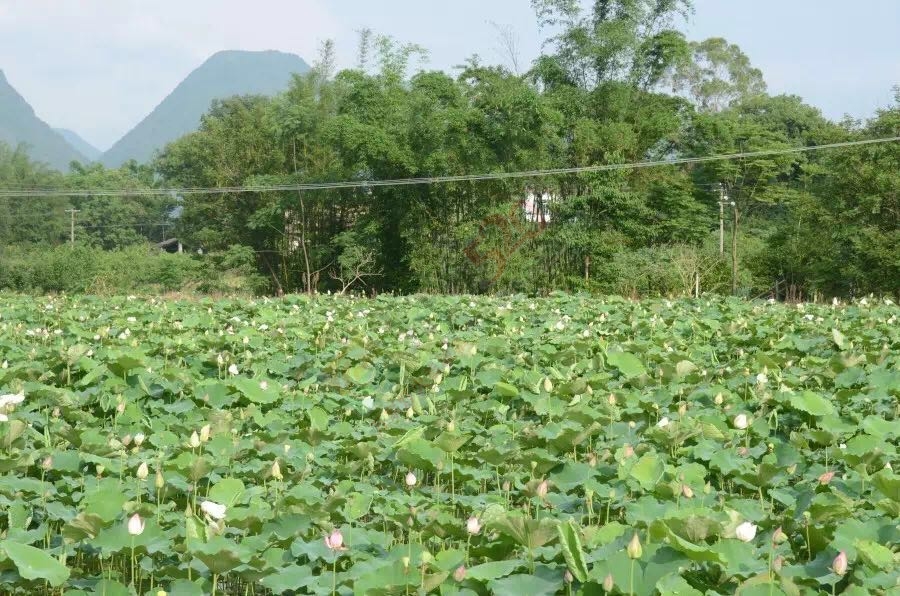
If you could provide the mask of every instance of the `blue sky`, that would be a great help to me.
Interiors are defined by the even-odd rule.
[[[104,150],[155,107],[189,72],[215,51],[223,49],[275,49],[297,53],[311,62],[322,39],[335,39],[341,67],[355,63],[356,31],[364,27],[427,47],[430,52],[429,68],[451,68],[477,52],[487,63],[507,60],[498,49],[498,34],[492,23],[511,27],[518,37],[521,60],[526,65],[540,52],[541,38],[528,0],[305,0],[78,0],[0,0],[0,67],[42,118],[55,126],[70,128]],[[837,119],[846,113],[863,119],[892,100],[891,87],[900,83],[900,0],[858,0],[850,5],[844,0],[695,0],[695,13],[683,26],[691,40],[720,35],[741,46],[764,74],[771,93],[795,93],[822,109],[827,116]]]

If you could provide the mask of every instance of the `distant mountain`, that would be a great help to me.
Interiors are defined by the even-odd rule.
[[[33,109],[21,95],[9,84],[0,69],[0,141],[14,147],[24,143],[32,160],[43,162],[60,171],[68,171],[69,163],[74,160],[85,162],[90,161],[47,124],[36,116]]]
[[[147,117],[102,155],[100,161],[108,167],[118,167],[132,158],[142,163],[150,160],[156,151],[164,148],[166,144],[198,128],[202,115],[208,111],[213,100],[248,94],[274,95],[286,89],[294,73],[302,74],[308,71],[309,67],[304,60],[295,55],[274,51],[251,52],[247,51],[223,51],[215,54],[176,87]]]
[[[75,132],[67,129],[59,128],[53,130],[63,137],[68,143],[91,161],[97,160],[103,152],[92,145]]]

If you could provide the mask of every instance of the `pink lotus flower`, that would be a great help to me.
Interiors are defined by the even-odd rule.
[[[325,543],[328,548],[335,551],[347,550],[343,545],[343,537],[341,531],[338,529],[334,529],[330,534],[325,537]]]
[[[837,575],[842,576],[846,574],[848,567],[848,559],[846,554],[844,551],[840,551],[833,561],[832,565],[832,569]]]
[[[821,485],[828,485],[835,475],[835,471],[828,471],[819,476],[818,480]]]

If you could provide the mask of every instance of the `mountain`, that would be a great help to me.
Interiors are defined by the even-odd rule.
[[[67,129],[59,128],[55,128],[54,131],[64,138],[66,142],[90,160],[95,162],[103,152],[92,145],[75,132]]]
[[[36,116],[33,109],[21,95],[10,85],[0,69],[0,140],[14,148],[23,142],[27,147],[29,156],[36,161],[43,162],[56,169],[67,172],[70,162],[74,160],[85,162],[90,161],[47,124]]]
[[[164,148],[166,144],[198,128],[202,115],[206,113],[215,99],[224,99],[231,96],[252,94],[273,95],[286,89],[294,73],[302,74],[309,70],[309,66],[298,56],[275,51],[223,51],[215,54],[190,74],[142,121],[102,155],[100,161],[108,167],[118,167],[131,158],[143,163],[150,160],[156,151]]]

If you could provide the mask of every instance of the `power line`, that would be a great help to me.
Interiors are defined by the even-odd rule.
[[[808,146],[674,159],[539,170],[447,176],[381,180],[369,180],[273,185],[191,188],[171,188],[68,190],[32,190],[0,189],[0,197],[19,198],[110,196],[128,195],[138,197],[161,196],[184,196],[202,194],[227,194],[348,189],[363,189],[480,181],[546,177],[558,175],[630,170],[664,166],[680,165],[804,153],[815,151],[889,143],[900,141],[900,136]]]

